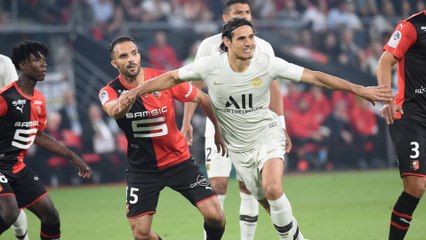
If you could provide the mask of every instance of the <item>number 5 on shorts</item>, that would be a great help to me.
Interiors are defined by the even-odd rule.
[[[130,187],[130,192],[128,187],[126,187],[126,195],[128,194],[130,195],[126,196],[126,199],[129,198],[129,203],[132,204],[136,204],[138,201],[138,197],[136,193],[139,191],[139,188]]]

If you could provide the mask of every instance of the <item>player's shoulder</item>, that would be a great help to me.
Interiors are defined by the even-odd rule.
[[[39,91],[39,90],[35,88],[34,91],[33,99],[36,101],[40,101],[44,102],[45,97],[44,97],[43,93]]]
[[[222,41],[222,39],[221,34],[217,34],[213,35],[204,39],[200,44],[200,47],[205,47],[209,46],[209,47],[213,45],[215,46],[221,43]]]
[[[257,36],[255,36],[256,48],[260,48],[262,50],[266,50],[268,48],[272,48],[272,45],[270,43],[263,39]]]
[[[167,72],[166,70],[162,70],[151,68],[149,68],[145,67],[144,70],[144,75],[145,79],[144,80],[146,81],[150,79],[163,74]]]
[[[7,56],[0,54],[0,63],[4,63],[13,64],[11,59]]]

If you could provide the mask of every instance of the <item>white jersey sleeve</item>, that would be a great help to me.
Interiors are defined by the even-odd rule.
[[[290,63],[282,59],[277,57],[272,57],[271,60],[268,70],[269,75],[270,74],[273,79],[286,79],[291,80],[296,82],[300,82],[304,68],[300,66]]]
[[[10,83],[17,80],[18,79],[18,75],[16,71],[15,67],[10,58],[6,56],[0,54],[0,88],[1,88]]]
[[[205,39],[200,43],[195,59],[197,60],[203,57],[209,56],[215,53],[221,52],[220,51],[220,44],[222,43],[221,34],[217,34],[215,35]]]
[[[210,65],[209,64],[211,57],[204,57],[202,58],[197,60],[192,63],[179,68],[178,73],[179,79],[183,81],[192,81],[197,80],[204,79],[209,70]]]

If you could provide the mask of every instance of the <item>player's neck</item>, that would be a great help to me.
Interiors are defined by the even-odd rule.
[[[251,59],[242,59],[230,54],[228,58],[229,62],[229,64],[231,68],[234,72],[244,72],[250,65]]]
[[[17,83],[18,88],[26,95],[32,97],[34,93],[35,86],[37,81],[34,81],[30,79],[22,77],[19,77],[19,78],[16,83]]]

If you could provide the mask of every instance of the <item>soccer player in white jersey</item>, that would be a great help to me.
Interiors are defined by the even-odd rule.
[[[354,93],[370,101],[390,101],[392,97],[392,91],[389,85],[366,87],[351,83],[343,79],[317,71],[313,71],[294,64],[289,63],[280,58],[268,56],[264,53],[255,52],[254,29],[250,21],[239,18],[235,18],[228,21],[223,27],[221,48],[224,53],[218,53],[198,60],[177,70],[171,71],[143,83],[137,87],[125,93],[120,102],[120,108],[126,108],[139,96],[156,91],[167,89],[184,81],[191,81],[201,79],[207,84],[213,107],[221,124],[223,136],[228,148],[228,152],[233,164],[250,192],[267,208],[280,239],[297,240],[304,240],[303,236],[299,230],[296,220],[293,215],[291,205],[283,191],[282,182],[284,171],[283,151],[284,135],[276,115],[269,110],[269,87],[273,79],[285,79]]]
[[[9,57],[8,57],[4,55],[0,54],[0,89],[4,87],[6,85],[18,79],[18,75],[14,65]],[[12,224],[12,228],[13,232],[17,238],[17,239],[22,240],[28,240],[28,229],[27,218],[25,213],[24,210],[20,210],[20,214],[18,216],[17,220]]]
[[[227,190],[228,180],[232,166],[231,160],[226,156],[224,157],[215,150],[214,137],[214,128],[210,120],[206,117],[205,138],[205,148],[206,170],[210,183],[217,193],[223,210]],[[240,226],[241,240],[252,240],[254,239],[258,215],[258,202],[249,192],[239,177],[237,177],[239,181],[240,199]],[[275,79],[270,86],[271,100],[270,109],[277,114],[285,133],[285,152],[288,153],[291,149],[292,145],[290,139],[285,130],[285,119],[283,113],[283,102],[279,82]],[[244,18],[251,21],[252,19],[250,6],[248,0],[229,0],[224,3],[223,14],[222,18],[224,22],[236,17]],[[220,33],[203,40],[200,45],[195,60],[220,52],[219,47],[223,40]],[[192,127],[190,122],[197,105],[196,103],[186,102],[182,127],[182,132],[188,140],[188,144],[192,145]],[[261,38],[255,37],[256,47],[256,52],[263,52],[270,56],[275,56],[274,51],[271,45]],[[193,84],[200,88],[202,87],[202,81],[194,81]]]

